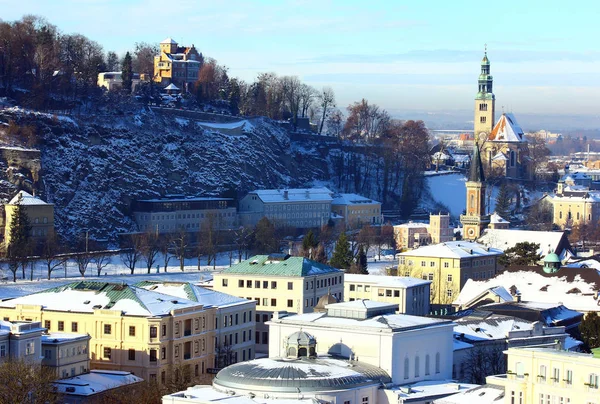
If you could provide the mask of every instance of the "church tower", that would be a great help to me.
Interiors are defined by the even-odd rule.
[[[469,240],[474,240],[479,238],[484,230],[490,222],[490,216],[486,215],[485,204],[485,178],[480,153],[477,144],[475,144],[469,174],[468,180],[466,184],[466,213],[459,218],[463,226],[463,238]]]
[[[484,132],[489,135],[494,125],[495,113],[495,98],[492,87],[493,85],[493,78],[490,74],[490,63],[487,57],[487,47],[483,58],[481,62],[481,72],[478,81],[478,92],[475,98],[474,131],[475,140],[482,138],[481,133]]]

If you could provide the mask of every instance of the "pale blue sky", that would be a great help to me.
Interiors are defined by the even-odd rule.
[[[157,42],[170,36],[182,44],[195,44],[200,51],[228,66],[232,75],[251,81],[258,72],[273,71],[281,75],[294,74],[315,87],[332,86],[342,107],[363,97],[393,112],[410,110],[429,111],[464,110],[472,108],[484,43],[488,43],[488,53],[492,66],[498,109],[503,105],[516,113],[574,113],[597,114],[600,106],[600,52],[596,44],[599,37],[600,6],[594,1],[565,2],[528,0],[493,2],[460,0],[420,1],[320,1],[299,0],[293,1],[89,0],[0,0],[1,19],[11,21],[30,13],[43,16],[67,33],[79,32],[102,44],[105,49],[125,53],[136,41]]]

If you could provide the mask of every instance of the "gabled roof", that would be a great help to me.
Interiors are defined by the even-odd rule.
[[[492,157],[492,161],[508,161],[508,157],[502,152],[500,150],[497,154]]]
[[[318,275],[330,273],[331,274],[341,274],[344,272],[325,264],[322,264],[312,260],[302,257],[290,257],[283,259],[272,259],[272,257],[267,255],[257,255],[247,260],[241,262],[220,272],[223,274],[238,274],[259,275],[282,276],[290,276],[301,277]]]
[[[175,85],[172,83],[170,84],[166,87],[163,89],[168,90],[179,90],[179,88]]]
[[[176,46],[177,42],[170,37],[169,37],[160,42],[160,44],[175,44]]]
[[[24,191],[19,191],[10,201],[8,204],[13,205],[17,204],[18,199],[20,194],[22,198],[21,202],[21,205],[33,206],[34,205],[51,205],[36,197]]]
[[[490,223],[495,224],[505,223],[509,223],[510,222],[503,218],[495,212],[490,216]]]
[[[538,231],[510,229],[486,229],[484,233],[478,241],[483,244],[505,251],[506,249],[514,247],[517,243],[524,242],[533,242],[539,244],[540,246],[537,252],[543,259],[548,253],[549,247],[555,253],[559,255],[563,260],[575,255],[570,245],[564,231]]]
[[[125,284],[90,281],[78,281],[48,289],[32,294],[1,302],[0,307],[15,307],[19,304],[39,305],[48,310],[59,311],[68,311],[90,313],[96,309],[115,310],[122,311],[124,315],[139,316],[169,316],[172,310],[196,307],[202,310],[202,304],[190,300],[179,298],[175,300],[172,296]]]
[[[488,138],[489,141],[504,142],[526,142],[523,131],[517,122],[516,119],[512,113],[504,113],[501,117],[492,130]]]

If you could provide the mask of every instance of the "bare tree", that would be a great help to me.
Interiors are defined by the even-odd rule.
[[[53,233],[46,237],[42,246],[41,258],[45,262],[47,273],[47,279],[51,279],[51,273],[56,269],[63,264],[67,257],[59,254],[63,251],[61,251],[61,247],[59,243],[58,237]]]
[[[168,264],[172,256],[170,252],[170,249],[172,245],[172,240],[171,242],[172,236],[168,234],[159,239],[159,247],[160,251],[163,256],[164,266],[164,272],[168,272]]]
[[[82,277],[85,277],[86,270],[90,263],[92,259],[92,255],[88,252],[84,251],[85,252],[79,252],[74,254],[74,259],[77,265],[79,273],[80,273]]]
[[[171,244],[174,255],[179,260],[180,264],[180,269],[183,273],[184,270],[186,253],[189,246],[189,237],[185,229],[186,228],[180,228],[177,233],[175,233],[171,239]]]
[[[325,122],[331,111],[335,106],[335,95],[333,89],[330,87],[324,87],[321,92],[317,95],[319,105],[321,112],[321,120],[318,133],[321,135]]]
[[[299,90],[299,110],[302,118],[307,117],[308,112],[313,102],[316,95],[316,90],[312,87],[306,84],[302,83]]]
[[[132,275],[134,272],[137,264],[141,257],[142,235],[138,234],[131,234],[126,237],[124,244],[125,249],[123,251],[120,255],[123,262],[129,269]]]
[[[100,276],[102,271],[110,262],[110,255],[105,251],[97,251],[93,253],[93,257],[92,261],[95,267],[97,274],[97,276]]]
[[[157,260],[160,252],[160,248],[158,236],[157,232],[149,231],[142,236],[141,245],[141,254],[147,266],[147,273],[150,273],[152,268]]]
[[[49,368],[44,367],[39,364],[32,363],[27,361],[10,359],[0,364],[0,379],[5,382],[0,384],[0,403],[58,403],[63,402],[59,394],[56,394],[53,383],[56,378],[55,372]]]

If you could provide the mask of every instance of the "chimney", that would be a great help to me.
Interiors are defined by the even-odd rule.
[[[290,199],[289,198],[289,192],[288,190],[284,190],[283,193],[283,198],[286,200]]]

